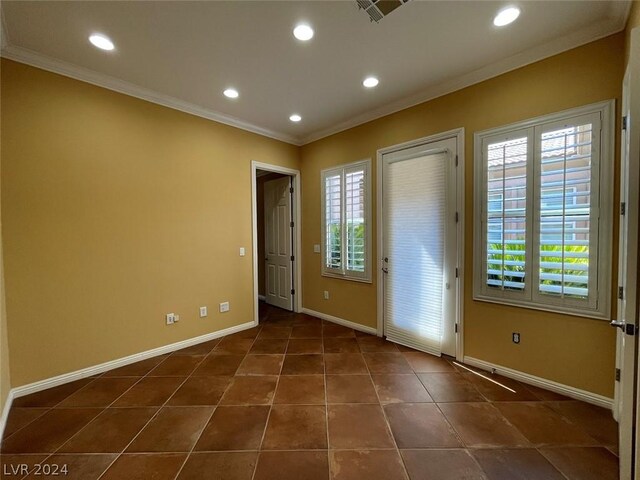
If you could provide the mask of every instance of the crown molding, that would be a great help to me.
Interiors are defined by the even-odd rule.
[[[0,51],[0,56],[15,61],[88,83],[163,106],[257,134],[297,146],[301,145],[298,139],[292,136],[252,124],[243,120],[217,112],[198,105],[156,92],[152,90],[67,62],[56,59],[25,48],[8,44]]]
[[[373,110],[367,112],[329,128],[311,134],[303,138],[301,144],[305,145],[363,124],[420,104],[498,76],[544,59],[595,41],[624,30],[629,10],[627,5],[623,3],[622,8],[618,8],[613,16],[608,17],[597,23],[568,35],[527,50],[502,60],[444,82],[415,94]]]

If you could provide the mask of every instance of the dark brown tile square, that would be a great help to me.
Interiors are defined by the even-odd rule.
[[[120,480],[124,479],[131,480],[173,480],[177,475],[187,456],[185,453],[165,453],[161,454],[127,454],[121,455],[105,473],[99,480]]]
[[[314,338],[322,338],[322,327],[320,323],[315,324],[308,324],[294,325],[291,334],[291,339]]]
[[[486,403],[446,403],[438,404],[441,410],[462,439],[465,445],[479,448],[486,447],[522,447],[529,446],[529,441],[512,425],[503,416],[494,405]]]
[[[154,357],[105,372],[101,377],[118,377],[139,376],[143,376],[153,369],[167,357],[167,355],[159,355],[161,356]]]
[[[534,449],[491,449],[483,450],[479,449],[471,452],[486,473],[490,480],[500,480],[504,479],[517,480],[564,480],[565,477],[558,472],[547,459]]]
[[[260,339],[288,339],[290,336],[292,331],[292,327],[286,326],[276,326],[268,325],[263,327],[257,338]]]
[[[320,375],[297,375],[293,376],[281,376],[279,380],[275,397],[274,404],[304,404],[308,405],[315,404],[325,405],[325,389],[324,376]]]
[[[441,357],[421,352],[404,352],[403,355],[416,373],[448,372],[454,372],[455,370],[453,366],[448,361]]]
[[[229,337],[225,337],[214,348],[212,353],[219,354],[246,354],[250,349],[254,342],[254,338],[245,338]]]
[[[380,405],[350,404],[352,405],[328,405],[328,414],[329,441],[331,449],[357,449],[380,448],[393,448],[395,447]]]
[[[328,337],[324,339],[324,353],[360,353],[360,349],[358,343],[355,338]]]
[[[350,354],[325,354],[324,356],[326,372],[328,374],[368,374],[368,370],[366,364],[362,355],[358,353],[356,354]]]
[[[326,451],[297,451],[295,452],[261,452],[259,458],[255,473],[254,480],[329,480],[329,473],[328,460]]]
[[[578,401],[560,401],[547,403],[548,406],[561,415],[586,432],[600,444],[614,446],[618,445],[618,424],[613,418],[611,411],[597,406]]]
[[[246,338],[255,339],[263,327],[257,326],[255,327],[244,330],[226,336],[223,338]]]
[[[218,452],[216,453],[194,453],[190,455],[181,472],[177,480],[251,480],[256,466],[258,454],[257,452]]]
[[[262,405],[271,404],[275,392],[278,376],[236,376],[220,401],[220,405]]]
[[[228,375],[234,375],[239,366],[244,358],[244,355],[209,354],[191,375],[196,376]]]
[[[127,452],[189,452],[192,448],[212,414],[214,407],[164,407],[158,413],[144,428],[127,449]]]
[[[147,376],[174,376],[181,377],[190,375],[200,363],[204,359],[204,355],[172,355],[167,358],[150,372]]]
[[[11,407],[4,430],[4,439],[27,425],[47,412],[48,408],[27,408]]]
[[[607,449],[600,447],[562,447],[558,448],[544,448],[539,450],[556,468],[570,480],[618,480],[619,476],[618,458]]]
[[[53,407],[75,392],[94,380],[94,378],[86,378],[79,380],[48,389],[28,395],[14,399],[11,407]]]
[[[369,375],[326,375],[327,389],[327,403],[371,403],[378,404],[378,398],[373,384]]]
[[[57,454],[48,458],[44,463],[51,468],[56,465],[58,469],[58,475],[44,475],[42,470],[38,475],[35,471],[26,479],[59,478],[63,478],[66,480],[97,480],[100,476],[116,458],[117,454],[84,454],[80,455],[66,454]],[[63,466],[65,466],[66,474],[60,473]]]
[[[379,398],[381,403],[412,403],[431,402],[433,401],[423,385],[415,374],[402,374],[398,375],[373,375],[372,378]]]
[[[96,408],[82,408],[64,409],[60,408],[51,410],[5,440],[2,445],[2,454],[21,453],[52,453],[100,413],[102,409]]]
[[[456,372],[451,373],[437,373],[419,374],[417,375],[435,402],[481,402],[486,400],[477,390],[474,385],[463,376]]]
[[[213,349],[221,340],[221,338],[217,338],[212,340],[196,344],[173,352],[172,355],[183,355],[202,354],[206,355],[210,353]]]
[[[324,374],[324,364],[322,355],[314,354],[302,354],[300,355],[286,355],[281,373],[283,375],[301,375]]]
[[[339,325],[331,323],[323,323],[323,337],[355,337],[355,333],[353,329]]]
[[[138,406],[162,406],[184,381],[184,377],[144,377],[120,397],[113,403],[113,407]]]
[[[290,450],[327,449],[326,411],[324,406],[306,405],[273,405],[262,445],[263,450]]]
[[[357,340],[361,351],[364,352],[371,353],[375,352],[398,353],[398,348],[394,343],[390,342],[385,339],[381,337],[373,336],[366,336],[362,337],[358,337]]]
[[[428,449],[426,450],[402,450],[401,452],[406,468],[411,480],[488,480],[482,470],[467,451],[462,449]],[[503,477],[503,480],[516,480],[509,477]]]
[[[296,313],[293,318],[293,326],[309,326],[322,327],[323,321],[320,319],[307,314],[301,313]]]
[[[365,480],[370,479],[403,480],[407,479],[403,465],[397,450],[374,450],[330,451],[330,462],[331,476],[332,480]]]
[[[226,376],[211,376],[207,377],[192,377],[188,378],[169,400],[166,404],[171,406],[206,405],[217,405],[220,399],[230,384],[232,377]]]
[[[401,353],[389,353],[377,352],[375,353],[364,353],[363,356],[371,373],[374,374],[390,374],[413,373],[413,371]]]
[[[288,339],[257,339],[253,345],[249,353],[254,354],[284,354],[286,350]]]
[[[596,441],[550,408],[540,402],[522,402],[504,403],[500,402],[494,404],[506,419],[520,431],[532,444],[540,446],[563,445],[596,445]]]
[[[288,345],[286,353],[289,354],[321,354],[323,351],[323,344],[321,338],[304,338],[302,339],[290,339]]]
[[[216,407],[211,419],[205,428],[195,447],[196,451],[255,450],[259,450],[270,408],[266,406],[242,406],[224,407]]]
[[[436,405],[427,403],[403,404],[389,404],[384,407],[393,435],[399,448],[423,448],[440,447],[444,448],[461,447],[462,445],[457,436]]]
[[[116,378],[98,378],[84,387],[74,393],[61,402],[58,407],[105,407],[109,405],[133,385],[141,379],[138,377],[120,377]]]
[[[492,402],[505,401],[538,401],[537,397],[523,384],[514,380],[498,375],[483,372],[480,374],[490,379],[471,373],[463,373],[464,377],[472,382],[479,392],[487,399]]]
[[[246,356],[237,371],[235,375],[279,375],[281,370],[284,357],[284,355],[252,355],[254,354]]]
[[[59,451],[66,453],[121,453],[134,437],[156,413],[157,409],[153,408],[109,408],[104,411],[77,434],[64,444]]]

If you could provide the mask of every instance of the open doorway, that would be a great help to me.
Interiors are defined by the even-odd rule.
[[[301,274],[299,257],[301,239],[299,227],[300,221],[300,212],[299,208],[300,194],[299,190],[300,180],[299,171],[252,161],[252,187],[254,286],[254,312],[256,324],[259,318],[259,301],[287,310],[297,312],[301,310],[299,289]]]

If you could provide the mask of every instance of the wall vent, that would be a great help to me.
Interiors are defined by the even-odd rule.
[[[357,0],[358,7],[364,10],[369,16],[371,21],[379,22],[383,18],[401,6],[409,2],[411,0]]]

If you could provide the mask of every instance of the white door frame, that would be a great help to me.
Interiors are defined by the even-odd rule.
[[[294,193],[293,198],[294,243],[292,246],[292,254],[294,255],[293,286],[295,292],[293,300],[293,312],[302,312],[302,302],[301,281],[302,275],[301,258],[302,260],[301,249],[302,240],[301,237],[301,189],[300,170],[255,161],[251,161],[251,185],[252,217],[252,243],[253,265],[253,287],[254,309],[254,324],[258,325],[259,321],[258,284],[258,240],[257,236],[258,232],[257,227],[257,187],[256,174],[258,170],[262,170],[292,176]]]
[[[449,131],[429,136],[380,149],[377,152],[376,187],[377,258],[377,335],[382,336],[384,331],[383,320],[384,315],[383,308],[384,293],[383,282],[383,261],[382,257],[383,233],[382,183],[383,155],[434,142],[452,138],[456,138],[458,159],[458,173],[456,177],[457,182],[456,209],[458,213],[457,236],[457,258],[458,272],[457,299],[456,303],[457,307],[455,321],[458,327],[456,339],[456,360],[463,361],[464,355],[464,317],[463,313],[464,301],[464,236],[465,230],[464,225],[465,177],[464,161],[465,157],[464,150],[464,128],[458,128]]]

